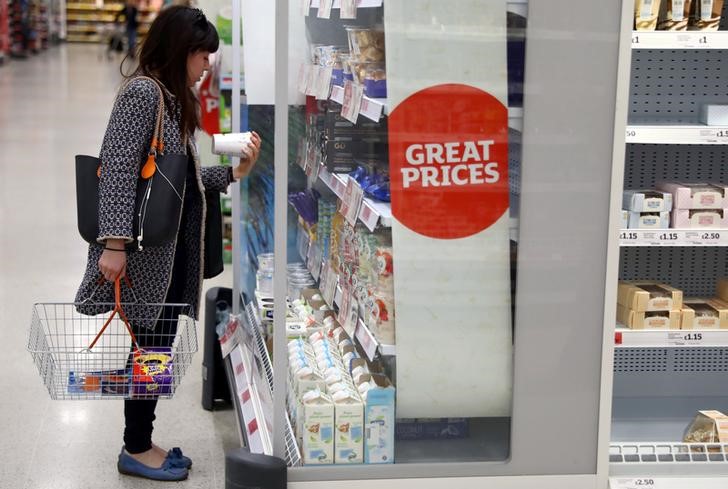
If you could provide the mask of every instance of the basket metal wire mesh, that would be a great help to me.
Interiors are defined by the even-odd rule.
[[[57,400],[160,399],[172,398],[198,347],[195,322],[190,304],[120,304],[137,341],[135,345],[125,323],[117,313],[102,333],[98,335],[112,315],[115,304],[93,304],[96,310],[109,312],[91,316],[78,312],[78,303],[37,303],[33,308],[27,348],[52,399]],[[134,327],[134,324],[151,324],[154,328]]]

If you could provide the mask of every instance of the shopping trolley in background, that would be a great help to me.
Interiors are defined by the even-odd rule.
[[[38,303],[34,304],[27,348],[52,399],[61,400],[143,399],[172,398],[198,347],[195,323],[190,304],[148,304],[137,300],[133,303],[121,303],[121,280],[114,283],[116,300],[114,304],[95,303],[91,298],[79,303]],[[135,324],[155,325],[152,329],[131,327]],[[79,310],[84,312],[99,313],[95,315],[83,315]]]
[[[107,59],[113,59],[114,53],[123,53],[125,50],[126,33],[123,25],[116,23],[107,23],[99,26],[100,44],[101,48],[99,54],[99,59],[102,59],[105,55]]]

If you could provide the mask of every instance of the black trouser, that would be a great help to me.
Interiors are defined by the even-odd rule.
[[[152,448],[152,441],[153,423],[155,419],[156,399],[148,400],[125,400],[124,409],[125,420],[124,441],[125,448],[128,453],[135,454],[142,453]],[[140,348],[151,347],[171,347],[177,331],[177,317],[182,312],[180,308],[164,307],[161,316],[155,325],[154,329],[133,328]],[[166,304],[183,302],[183,293],[185,282],[185,263],[186,259],[182,243],[182,239],[178,239],[170,286],[165,300]]]

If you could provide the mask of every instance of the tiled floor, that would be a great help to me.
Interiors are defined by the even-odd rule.
[[[122,443],[122,402],[104,402],[50,401],[25,346],[32,303],[72,300],[85,264],[85,247],[76,230],[73,156],[78,153],[97,154],[116,88],[120,82],[118,63],[99,58],[96,46],[72,45],[54,48],[27,61],[13,61],[0,68],[0,344],[3,348],[0,381],[0,489],[45,488],[64,489],[170,487],[118,475],[115,460]],[[209,413],[200,406],[201,386],[200,351],[173,401],[161,401],[157,414],[155,441],[162,446],[180,446],[195,461],[189,480],[173,487],[216,489],[224,487],[224,451],[238,443],[232,410]],[[232,281],[229,271],[206,285],[230,285]]]

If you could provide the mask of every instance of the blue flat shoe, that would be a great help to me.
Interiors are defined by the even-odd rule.
[[[171,461],[173,467],[183,468],[190,469],[192,465],[192,460],[188,457],[183,454],[181,448],[175,447],[168,451],[167,459]]]
[[[117,467],[119,472],[125,475],[133,476],[158,481],[180,481],[188,478],[188,469],[181,467],[175,467],[172,462],[168,457],[164,462],[160,468],[153,468],[143,464],[135,459],[123,448],[119,455]]]

